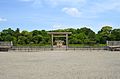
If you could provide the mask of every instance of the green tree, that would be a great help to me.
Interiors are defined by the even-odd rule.
[[[4,41],[13,41],[13,36],[12,36],[8,34],[9,35],[7,35],[4,37]]]
[[[96,42],[96,35],[94,31],[92,31],[90,28],[83,27],[83,28],[77,29],[75,31],[74,35],[71,35],[70,40],[72,40],[72,41],[70,41],[70,44],[71,42],[73,43],[72,41],[74,41],[75,43],[77,43],[77,44],[89,44],[94,42],[95,43]],[[74,40],[73,40],[74,39]],[[76,42],[75,42],[76,41]]]
[[[1,33],[1,35],[5,35],[4,36],[9,34],[10,35],[12,36],[14,34],[14,30],[13,30],[10,28],[6,29],[4,29]]]
[[[17,28],[14,33],[14,35],[17,39],[18,41],[18,36],[20,36],[20,30],[21,29]]]
[[[105,44],[107,40],[110,40],[111,30],[112,32],[112,27],[110,26],[106,26],[102,27],[103,28],[99,31],[98,32],[97,36],[96,34],[97,38],[97,41],[100,43]]]
[[[23,36],[19,36],[18,39],[18,44],[23,45],[27,44],[26,43],[27,37]]]
[[[25,30],[24,29],[21,33],[22,36],[26,36],[26,38],[29,34],[29,32]]]
[[[33,37],[32,41],[36,44],[38,44],[42,42],[42,36],[40,35],[36,35],[38,36],[33,36]]]
[[[32,32],[32,36],[36,36],[40,34],[40,31],[36,30],[33,30]]]
[[[13,33],[14,35],[14,30],[13,30],[10,28],[2,30],[1,35],[1,40],[4,41],[13,41],[14,40],[13,37],[14,39]]]
[[[120,29],[115,29],[111,31],[111,36],[110,37],[112,41],[120,41]]]

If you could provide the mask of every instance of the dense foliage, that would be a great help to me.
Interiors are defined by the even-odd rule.
[[[112,29],[112,27],[110,26],[106,26],[102,27],[100,31],[97,32],[99,33],[96,33],[92,30],[91,29],[86,27],[75,29],[71,28],[65,29],[61,29],[49,31],[50,32],[72,32],[71,36],[70,34],[69,37],[69,43],[72,44],[85,44],[89,45],[98,44],[105,44],[107,40],[118,41],[120,41],[120,29]],[[0,32],[0,41],[13,41],[14,45],[49,45],[51,41],[50,35],[47,34],[48,31],[42,30],[34,30],[30,32],[25,30],[21,31],[20,30],[18,27],[16,30],[14,30],[10,28],[6,29],[5,29]],[[64,38],[54,38],[54,40],[58,39],[65,40]]]

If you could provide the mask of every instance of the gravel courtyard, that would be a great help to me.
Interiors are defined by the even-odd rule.
[[[0,52],[0,79],[120,79],[120,52],[118,51],[113,52],[109,51],[105,51],[89,50],[78,50],[74,51],[50,51],[32,52]]]

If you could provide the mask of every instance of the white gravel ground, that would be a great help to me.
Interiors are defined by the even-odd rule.
[[[118,51],[113,52],[109,51],[100,51],[92,50],[94,51],[86,50],[81,50],[77,51],[50,51],[32,52],[0,52],[0,79],[120,79],[120,52]]]

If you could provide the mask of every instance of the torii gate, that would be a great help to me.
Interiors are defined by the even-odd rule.
[[[53,50],[53,38],[56,37],[66,37],[66,51],[68,47],[68,35],[73,33],[71,32],[49,32],[47,33],[51,35],[51,50]]]

